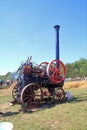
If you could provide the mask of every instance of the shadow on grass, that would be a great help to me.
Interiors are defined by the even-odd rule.
[[[40,111],[52,108],[56,106],[56,105],[63,104],[67,102],[65,99],[64,101],[62,101],[54,103],[54,102],[49,104],[45,104],[45,103],[39,105],[41,106],[31,109],[27,109],[27,111],[23,113],[32,113],[38,111]]]
[[[82,95],[78,97],[72,97],[74,98],[70,101],[68,101],[66,102],[72,103],[85,102],[87,102],[87,95],[82,96],[84,95]]]
[[[4,117],[15,115],[16,115],[20,112],[9,112],[11,111],[3,113],[2,112],[1,116]]]
[[[62,102],[58,102],[54,103],[55,102],[48,104],[46,104],[44,103],[39,106],[32,109],[27,109],[26,111],[22,111],[21,109],[17,112],[10,112],[12,111],[4,112],[0,112],[0,117],[7,117],[15,115],[22,113],[30,113],[28,114],[35,112],[44,110],[52,108],[59,104],[62,104],[66,102],[67,101],[60,101]]]
[[[77,103],[80,102],[87,101],[87,95],[82,96],[84,95],[82,95],[78,97],[72,97],[74,98],[70,101],[67,99],[64,100],[59,102],[58,101],[48,104],[43,103],[38,107],[31,109],[27,109],[27,111],[25,112],[21,111],[15,112],[9,112],[11,111],[7,112],[1,114],[2,117],[6,117],[16,115],[22,112],[23,113],[30,113],[28,114],[33,113],[39,111],[40,111],[52,108],[56,106],[56,105],[60,105],[66,103],[71,103],[69,104],[73,103]]]

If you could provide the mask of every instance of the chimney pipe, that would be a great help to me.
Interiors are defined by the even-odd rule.
[[[54,27],[56,31],[56,60],[59,60],[59,30],[60,26],[59,25],[55,25]]]

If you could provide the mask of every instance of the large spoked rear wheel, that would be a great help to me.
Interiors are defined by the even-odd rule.
[[[65,90],[64,92],[63,88],[55,88],[55,101],[56,103],[64,101],[65,97]]]
[[[27,103],[27,107],[31,109],[36,107],[39,106],[43,98],[43,92],[40,86],[41,85],[39,85],[35,83],[31,83],[27,85],[26,85],[22,91],[21,94],[21,102],[24,103],[22,104]]]

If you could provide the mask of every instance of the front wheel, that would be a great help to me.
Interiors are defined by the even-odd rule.
[[[55,101],[58,102],[64,101],[65,97],[65,90],[64,92],[63,88],[55,88]]]

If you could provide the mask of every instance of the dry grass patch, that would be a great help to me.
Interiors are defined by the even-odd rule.
[[[81,81],[73,81],[65,82],[64,87],[65,88],[87,88],[87,81],[85,80]]]

